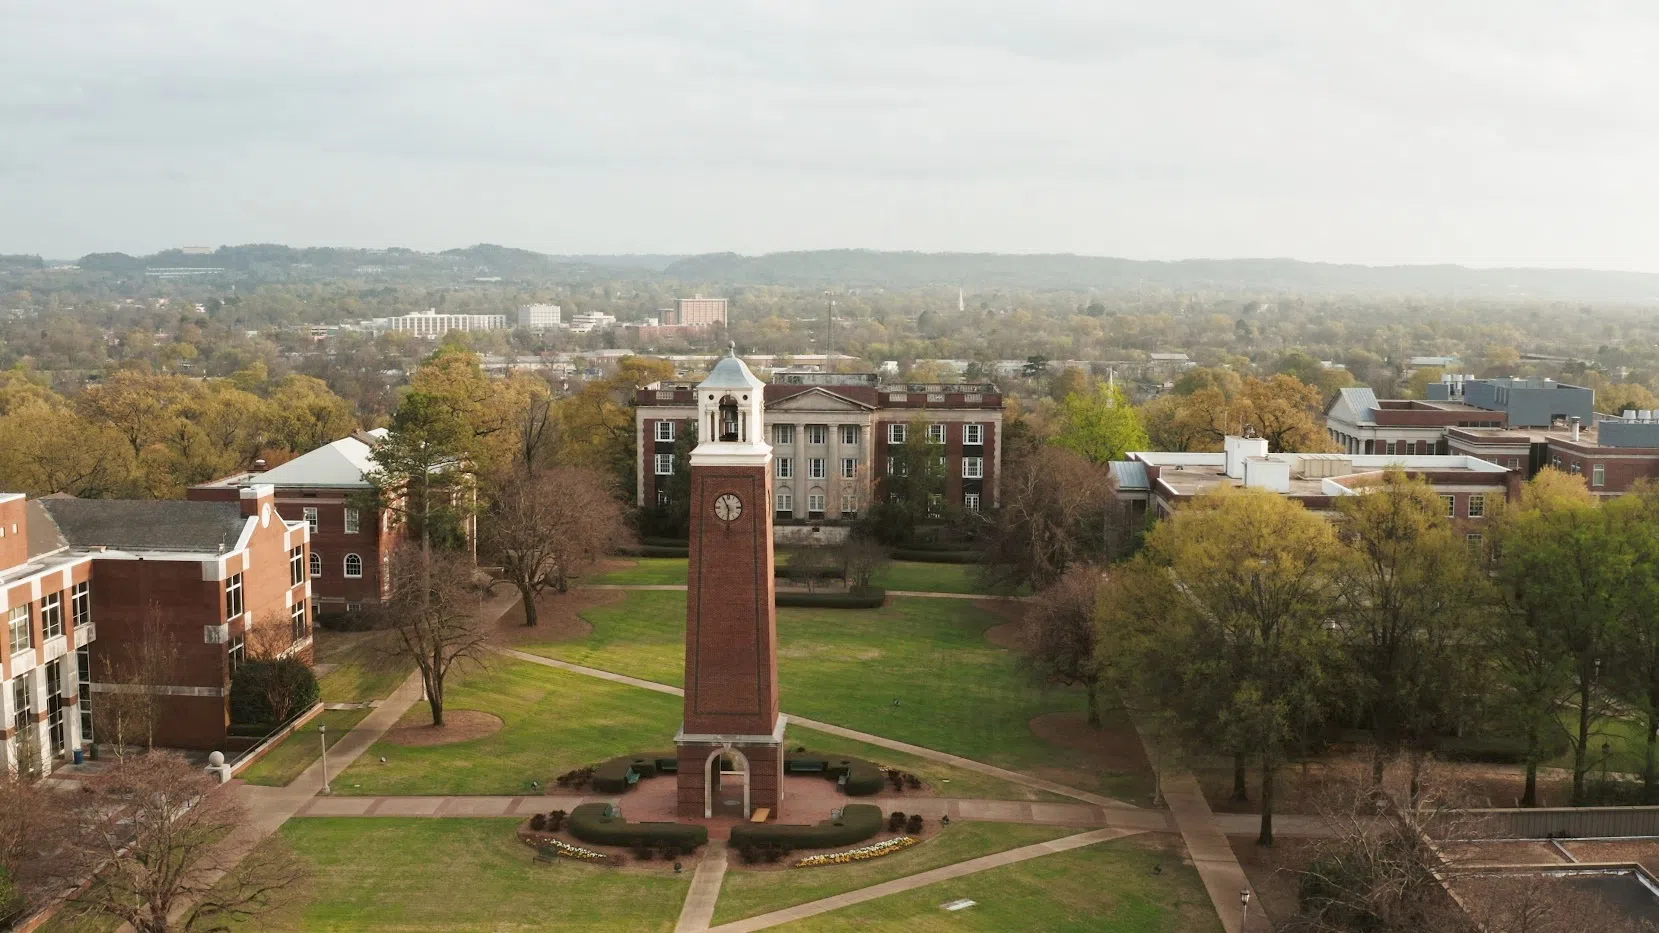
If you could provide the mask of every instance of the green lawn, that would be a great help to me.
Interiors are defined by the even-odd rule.
[[[372,710],[365,708],[353,710],[327,710],[290,735],[238,776],[252,784],[270,786],[285,786],[295,779],[320,757],[321,747],[318,725],[326,725],[329,748],[336,746],[355,725],[368,715]]]
[[[669,871],[591,866],[564,859],[547,865],[532,862],[533,851],[515,839],[515,819],[336,819],[303,818],[287,821],[279,834],[313,869],[310,898],[249,929],[323,931],[522,931],[538,930],[671,931],[690,885],[691,872],[677,877]]]
[[[1082,709],[1081,692],[1038,687],[1018,665],[1015,655],[986,641],[985,630],[1006,620],[968,601],[895,597],[876,610],[782,609],[778,611],[780,683],[786,712],[1018,770],[1046,767],[1059,770],[1047,776],[1082,788],[1133,799],[1150,792],[1149,777],[1097,771],[1081,754],[1049,745],[1030,733],[1029,720],[1043,713]],[[583,612],[595,631],[579,641],[518,645],[525,651],[673,685],[683,685],[684,598],[676,592],[630,592],[622,601]]]
[[[634,566],[614,570],[591,578],[585,578],[582,582],[592,584],[621,585],[686,585],[688,577],[688,558],[632,558]]]
[[[506,658],[492,658],[487,668],[450,675],[446,708],[488,711],[504,719],[503,729],[491,735],[455,744],[413,747],[379,741],[333,782],[335,794],[368,795],[504,795],[528,793],[532,779],[546,786],[560,773],[621,754],[672,749],[672,740],[681,718],[682,702],[679,698]],[[403,722],[430,722],[427,705],[417,702]]]
[[[316,663],[334,665],[319,680],[321,699],[326,703],[365,702],[388,697],[413,669],[412,662],[391,655],[384,648],[384,633],[338,633],[320,630],[316,634],[315,655]],[[369,714],[369,709],[327,711],[284,740],[240,776],[253,785],[286,786],[321,756],[316,726],[326,725],[331,735],[330,748],[342,739],[349,730]]]
[[[786,734],[786,744],[791,750],[805,746],[810,752],[827,755],[860,757],[886,767],[895,767],[915,774],[933,787],[937,796],[982,799],[1027,800],[1050,802],[1076,802],[1071,799],[971,771],[964,770],[882,747],[791,724]]]
[[[1132,837],[1038,858],[866,902],[779,927],[790,933],[842,933],[846,931],[901,931],[905,933],[1039,931],[1046,933],[1218,933],[1222,928],[1195,870],[1181,861],[1178,841],[1164,843]],[[943,911],[941,904],[961,898],[973,899],[977,905],[957,912]],[[1153,866],[1162,864],[1162,874],[1152,875]]]
[[[892,855],[865,862],[782,871],[742,871],[739,859],[724,880],[714,919],[716,925],[769,912],[998,852],[1073,834],[1075,829],[1015,824],[957,822],[941,829],[935,824],[922,843]]]

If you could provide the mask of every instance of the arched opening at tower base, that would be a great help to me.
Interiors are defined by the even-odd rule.
[[[751,799],[750,769],[747,757],[741,752],[729,747],[711,752],[706,765],[705,803],[705,817],[729,817],[747,820],[752,812]]]

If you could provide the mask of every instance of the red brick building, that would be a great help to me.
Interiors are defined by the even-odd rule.
[[[372,485],[366,477],[376,468],[370,457],[373,444],[386,436],[384,429],[347,436],[271,469],[238,474],[190,488],[188,498],[200,501],[235,500],[241,490],[255,484],[274,486],[277,510],[285,521],[305,523],[309,529],[311,550],[307,568],[315,614],[354,612],[378,605],[389,596],[387,569],[390,553],[400,538],[398,522],[371,504]]]
[[[876,374],[801,373],[783,372],[763,388],[766,442],[772,449],[773,492],[770,504],[780,541],[810,540],[814,530],[848,525],[870,506],[892,466],[889,447],[906,441],[912,431],[925,432],[924,439],[937,444],[947,464],[944,504],[976,512],[998,506],[1003,398],[994,385],[880,385]],[[695,415],[696,391],[692,384],[663,382],[639,390],[636,397],[638,504],[642,507],[666,503],[671,476],[686,466],[675,462],[675,445]]]
[[[13,766],[31,757],[47,766],[94,740],[92,715],[98,695],[139,691],[158,696],[161,710],[154,739],[163,745],[210,750],[224,743],[229,723],[228,698],[231,674],[255,638],[272,650],[311,659],[307,529],[303,522],[286,522],[277,514],[272,487],[255,485],[240,490],[232,501],[84,500],[54,496],[25,503],[21,496],[0,498],[0,560],[10,565],[0,573],[8,624],[2,639],[6,763]],[[138,683],[140,646],[162,643],[164,683]]]

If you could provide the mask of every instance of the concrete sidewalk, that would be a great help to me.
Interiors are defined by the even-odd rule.
[[[714,914],[728,865],[728,853],[725,841],[713,840],[708,843],[704,856],[699,861],[679,919],[673,933],[698,933],[708,930]]]
[[[711,928],[709,933],[749,933],[782,925],[859,903],[1047,855],[1072,850],[1096,843],[1137,834],[1130,830],[1100,829],[977,858],[864,888]]]

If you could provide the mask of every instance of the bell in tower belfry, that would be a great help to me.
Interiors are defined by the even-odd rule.
[[[739,424],[738,405],[735,397],[728,394],[723,397],[719,405],[719,419],[720,429],[718,437],[721,442],[737,442],[741,440]]]

